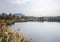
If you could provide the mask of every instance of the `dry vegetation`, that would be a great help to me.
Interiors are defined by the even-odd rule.
[[[5,25],[2,26],[0,23],[0,42],[29,42],[23,35],[22,33],[17,32],[13,32],[11,28],[9,28]]]

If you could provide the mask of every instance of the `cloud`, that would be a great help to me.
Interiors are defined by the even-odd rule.
[[[31,2],[33,0],[10,0],[11,3],[21,5],[19,4],[24,4],[28,2]]]
[[[16,12],[21,12],[21,13],[24,13],[25,15],[29,15],[29,16],[57,16],[57,15],[60,15],[60,1],[59,0],[7,0],[3,2],[0,2],[1,5],[0,4],[1,8],[0,8],[0,13],[2,9],[2,11],[4,11],[4,8],[6,10],[7,13],[9,9],[9,12],[16,13]],[[5,3],[8,3],[8,4],[5,4]],[[4,2],[6,2],[4,3]],[[4,4],[3,4],[4,3]],[[1,6],[2,5],[2,6]],[[3,7],[3,8],[2,7]],[[13,10],[13,11],[12,11]]]
[[[56,2],[58,0],[36,0],[36,2],[34,2],[32,7],[26,7],[25,9],[25,13],[30,15],[37,16],[57,16],[58,15],[59,17],[60,13],[59,10],[60,12],[60,4]]]

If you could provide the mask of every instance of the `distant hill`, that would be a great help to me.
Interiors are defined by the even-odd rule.
[[[21,17],[25,15],[21,13],[14,13],[16,14],[12,14],[18,17]]]

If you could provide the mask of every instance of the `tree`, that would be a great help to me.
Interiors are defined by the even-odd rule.
[[[11,12],[10,14],[9,12],[9,16],[12,16]]]

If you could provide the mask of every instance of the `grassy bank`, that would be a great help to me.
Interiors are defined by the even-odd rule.
[[[1,26],[1,23],[0,26],[0,42],[29,42],[23,35],[23,34],[16,31],[17,32],[12,31],[12,29],[7,27],[6,25]]]

